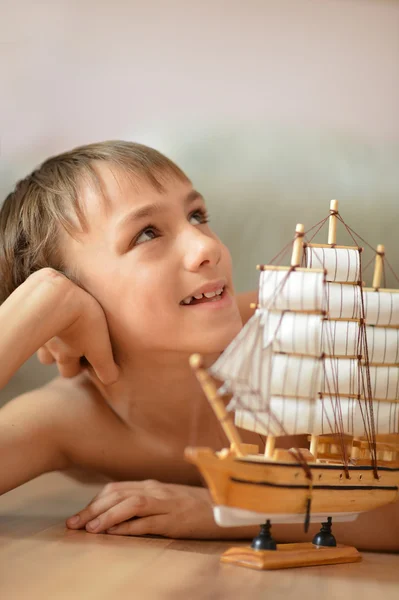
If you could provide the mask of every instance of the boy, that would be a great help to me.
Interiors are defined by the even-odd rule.
[[[194,402],[199,414],[197,445],[221,448],[227,444],[188,364],[189,354],[199,351],[210,365],[250,317],[249,303],[257,294],[234,297],[229,251],[210,230],[204,200],[181,170],[153,149],[125,142],[107,142],[86,146],[50,159],[23,181],[6,200],[0,212],[0,328],[3,333],[0,345],[1,387],[30,355],[39,349],[39,359],[45,363],[56,360],[62,377],[9,403],[0,412],[0,458],[3,469],[0,484],[0,494],[44,472],[77,466],[106,475],[117,482],[108,484],[87,508],[67,521],[67,526],[94,532],[138,535],[151,533],[174,537],[223,538],[254,537],[258,527],[220,528],[213,521],[210,497],[196,469],[184,461],[183,450],[187,446]],[[370,548],[397,549],[398,504],[374,512],[375,536],[364,530],[361,517],[355,524],[333,527],[338,540]],[[301,527],[274,526],[273,533],[279,539],[301,539]],[[260,443],[258,435],[240,430],[244,442]],[[86,357],[83,371],[80,357]]]

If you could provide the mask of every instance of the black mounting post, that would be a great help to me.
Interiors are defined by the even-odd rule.
[[[251,546],[254,550],[277,550],[277,545],[275,541],[272,537],[270,532],[271,526],[270,520],[267,520],[265,524],[261,525],[259,534],[253,540]]]
[[[319,533],[314,536],[312,543],[317,546],[323,546],[334,547],[337,545],[336,540],[331,530],[332,528],[332,518],[328,516],[327,522],[323,522]]]

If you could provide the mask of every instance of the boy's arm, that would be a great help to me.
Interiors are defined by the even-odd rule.
[[[66,349],[58,360],[65,365],[78,364],[81,356],[85,356],[102,381],[113,382],[117,378],[118,370],[113,359],[107,324],[103,310],[95,299],[55,270],[46,268],[35,272],[10,295],[0,306],[0,389],[5,385],[23,363],[36,351],[50,340],[57,339]],[[0,410],[0,494],[5,492],[45,472],[66,468],[70,465],[65,452],[61,450],[61,443],[66,444],[62,423],[71,415],[69,399],[70,390],[48,385],[12,400]]]
[[[60,417],[54,392],[49,388],[44,387],[22,395],[7,403],[0,411],[0,495],[46,472],[65,469],[71,465],[64,455],[58,441]]]
[[[62,343],[64,350],[57,359],[57,363],[66,368],[71,373],[71,364],[73,368],[73,376],[81,370],[77,367],[81,357],[85,356],[103,383],[112,383],[118,378],[118,367],[114,362],[108,328],[105,315],[99,303],[89,294],[54,269],[44,268],[30,275],[0,306],[0,389],[4,387],[21,365],[40,348],[50,341],[55,340]]]
[[[153,480],[142,481],[121,481],[108,483],[92,501],[76,515],[67,519],[67,526],[72,529],[85,528],[92,533],[107,532],[118,535],[140,535],[153,534],[176,538],[215,539],[251,539],[259,534],[259,526],[229,527],[218,527],[213,518],[211,497],[207,488],[158,482]],[[399,502],[361,515],[358,520],[351,523],[333,523],[333,532],[339,544],[355,545],[359,550],[392,551],[399,551]],[[309,532],[305,534],[303,524],[286,525],[274,524],[272,518],[272,534],[277,542],[309,542],[320,529],[320,523],[312,524]]]

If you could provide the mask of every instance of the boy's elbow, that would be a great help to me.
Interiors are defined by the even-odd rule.
[[[5,493],[47,472],[66,469],[70,466],[67,459],[60,449],[52,424],[53,420],[50,410],[46,412],[46,403],[41,396],[39,389],[16,398],[5,405],[0,411],[0,495]]]

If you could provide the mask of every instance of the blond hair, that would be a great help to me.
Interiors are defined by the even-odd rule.
[[[135,179],[146,181],[162,192],[166,178],[177,178],[184,181],[188,178],[172,161],[157,151],[144,145],[122,141],[106,141],[78,147],[68,152],[50,158],[25,178],[17,183],[13,192],[8,195],[0,210],[0,304],[22,283],[34,272],[42,268],[51,267],[61,271],[68,275],[67,269],[61,258],[57,243],[60,225],[72,236],[76,226],[72,216],[76,216],[80,225],[83,229],[85,224],[84,212],[79,199],[82,184],[85,180],[95,184],[101,191],[101,183],[94,167],[94,161],[105,161],[111,166],[119,167]]]

